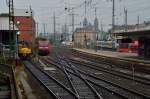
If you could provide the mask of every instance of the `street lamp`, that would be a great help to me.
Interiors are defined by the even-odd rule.
[[[18,32],[16,34],[16,60],[20,59],[19,58],[18,53],[19,50],[18,47],[19,49],[18,44],[18,39],[20,34],[20,30],[18,28]],[[20,21],[17,21],[16,24],[17,27],[19,27],[20,23]],[[16,64],[17,66],[17,63]]]
[[[18,38],[20,34],[19,30],[16,34],[16,67],[18,64],[18,60],[19,58],[18,53],[19,49],[18,44]]]

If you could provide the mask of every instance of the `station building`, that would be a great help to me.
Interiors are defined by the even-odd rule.
[[[83,27],[77,28],[76,29],[73,35],[73,42],[75,47],[86,48],[94,48],[96,43],[96,39],[98,38],[98,34],[100,31],[98,27],[98,20],[99,19],[95,18],[93,26],[89,21],[88,23],[88,21],[86,17],[85,17],[83,21]]]

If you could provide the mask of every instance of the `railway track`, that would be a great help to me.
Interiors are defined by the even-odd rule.
[[[66,70],[66,66],[69,66],[69,64],[61,58],[58,58],[59,63],[57,64],[53,61],[51,61],[47,59],[43,59],[44,62],[45,60],[45,64],[52,64],[56,66],[62,70],[66,75],[70,84],[72,87],[71,87],[76,94],[79,98],[80,99],[103,99],[95,89],[81,76],[76,70],[72,69],[72,73],[71,73]]]
[[[33,76],[43,85],[50,95],[52,95],[53,99],[78,99],[78,98],[72,91],[67,88],[61,83],[57,80],[51,76],[46,72],[40,68],[34,63],[30,61],[31,62],[27,61],[24,61],[24,64],[27,69],[30,73],[32,73]]]
[[[131,74],[123,72],[117,69],[117,70],[113,68],[110,68],[103,66],[100,65],[106,65],[104,64],[100,64],[89,61],[88,62],[86,61],[87,62],[83,61],[77,60],[73,58],[70,58],[70,62],[71,61],[76,64],[84,66],[90,69],[94,70],[98,72],[104,72],[108,73],[112,75],[118,76],[124,78],[129,79],[138,83],[141,83],[146,85],[150,85],[150,79],[147,79],[143,77],[139,76],[137,76],[132,73]],[[79,63],[81,64],[78,64]]]
[[[82,67],[82,69],[80,68],[79,67],[79,71],[83,73],[87,78],[89,81],[94,81],[93,83],[99,84],[102,82],[98,82],[101,80],[109,84],[109,86],[113,86],[112,85],[116,87],[118,87],[114,89],[119,89],[119,93],[123,93],[125,95],[130,99],[135,99],[133,98],[138,99],[149,99],[149,93],[147,92],[150,92],[146,89],[144,89],[140,86],[137,85],[139,84],[136,84],[133,82],[132,81],[129,86],[129,83],[127,81],[120,78],[117,79],[119,80],[115,79],[118,77],[114,77],[106,74],[93,75],[93,73],[87,71],[87,67],[85,72],[85,68],[84,71]],[[138,87],[140,88],[137,88]]]
[[[18,99],[18,93],[16,87],[17,89],[16,85],[17,87],[16,83],[13,71],[11,66],[9,65],[4,64],[0,64],[0,72],[6,76],[5,80],[7,78],[10,80],[7,80],[5,85],[11,88],[8,88],[10,89],[3,91],[4,90],[0,90],[0,99],[10,99],[10,98],[14,99]]]
[[[83,70],[99,78],[108,79],[107,81],[109,81],[116,82],[117,86],[119,83],[120,81],[120,87],[123,86],[124,86],[124,88],[129,90],[130,91],[138,94],[142,96],[142,97],[149,98],[150,98],[150,93],[149,95],[150,90],[150,86],[149,88],[150,83],[149,82],[150,80],[143,77],[140,77],[133,74],[130,74],[114,70],[113,68],[110,68],[110,66],[104,67],[106,66],[100,66],[103,65],[109,65],[107,64],[101,63],[99,64],[94,62],[88,61],[79,61],[82,59],[74,60],[76,59],[71,59],[71,60],[75,65],[76,63],[77,68],[81,70]],[[106,75],[108,76],[105,76]],[[116,81],[115,80],[116,78]],[[118,84],[117,83],[118,81]]]
[[[88,64],[88,62],[85,62],[74,60],[74,63],[72,59],[73,64],[74,64],[79,72],[83,73],[83,74],[86,78],[90,77],[89,78],[91,79],[89,79],[86,79],[95,86],[97,86],[105,88],[113,93],[116,93],[122,96],[123,96],[128,99],[148,99],[150,98],[149,93],[149,80],[134,76],[135,75],[128,75],[125,73],[120,72],[116,71],[110,70],[110,68],[101,68],[101,66],[97,66],[93,63]],[[102,82],[106,84],[101,84]],[[98,65],[101,65],[99,64],[95,63]],[[105,64],[103,63],[103,65],[107,65]],[[115,88],[115,92],[114,90]],[[111,87],[108,87],[109,86]]]
[[[149,78],[148,74],[145,74],[136,72],[135,68],[134,67],[132,71],[120,68],[117,68],[117,66],[113,65],[108,62],[104,60],[99,60],[99,61],[95,59],[96,60],[91,59],[91,58],[80,55],[78,58],[70,58],[72,62],[77,63],[80,61],[80,64],[86,64],[86,67],[88,67],[92,69],[96,69],[100,71],[109,73],[117,76],[122,76],[120,77],[126,78],[131,80],[135,80],[133,81],[140,83],[147,85],[150,85],[150,76]]]
[[[98,87],[94,87],[98,89],[97,91],[99,91],[100,94],[102,89],[105,89],[105,92],[103,94],[107,94],[105,93],[106,91],[109,91],[107,93],[109,93],[109,96],[108,95],[105,95],[104,96],[102,95],[102,97],[107,97],[105,99],[117,99],[117,98],[119,99],[118,97],[120,97],[120,99],[146,99],[145,97],[143,98],[144,97],[136,93],[134,93],[132,91],[128,90],[128,88],[122,88],[122,86],[118,86],[118,84],[114,83],[111,82],[111,81],[108,81],[108,79],[101,78],[93,75],[93,74],[90,73],[90,72],[84,71],[81,68],[77,68],[77,69],[84,76],[84,78],[86,78],[88,80],[88,82],[90,82],[93,86],[98,86]],[[69,69],[67,69],[69,72],[72,72],[71,68],[70,67],[68,67]],[[107,98],[111,96],[111,98]],[[115,97],[115,98],[112,98],[112,97]],[[50,60],[50,58],[48,60]],[[117,98],[115,96],[117,96]],[[112,93],[113,93],[113,96]],[[54,60],[53,60],[54,61]],[[81,65],[80,65],[81,66]],[[148,99],[148,98],[147,99]]]
[[[84,52],[79,51],[75,51],[73,50],[72,52],[68,51],[68,50],[67,48],[67,53],[69,52],[71,54],[78,57],[82,58],[86,60],[92,61],[96,63],[103,64],[105,64],[110,67],[119,68],[125,69],[131,71],[135,70],[133,71],[146,74],[149,74],[150,68],[149,69],[149,64],[144,63],[136,61],[124,60],[125,59],[115,58],[113,56],[113,58],[105,56],[97,55]]]
[[[72,89],[69,87],[71,86],[69,81],[68,83],[68,78],[69,78],[67,74],[62,71],[58,68],[50,64],[48,64],[44,61],[39,60],[39,63],[42,64],[38,67],[44,70],[46,71],[44,72],[46,72],[50,75],[56,79],[60,82],[64,84],[68,89]]]
[[[96,81],[92,79],[93,80],[86,79],[90,84],[91,85],[95,88],[98,93],[102,95],[101,96],[104,98],[102,99],[135,99],[133,98],[127,98],[129,97],[127,93],[126,95],[124,91],[124,93],[119,92],[121,91],[117,89],[119,88],[116,88],[109,84],[106,84],[106,82],[101,82],[101,84],[99,80],[99,83],[96,83]],[[53,59],[49,57],[49,58],[46,59],[49,64],[57,65],[61,65],[60,64],[57,60],[56,62],[56,58],[54,59]],[[68,69],[69,68],[71,67],[68,67],[67,69],[68,72],[72,73],[77,76],[79,76],[75,74],[77,73],[74,73],[72,69]],[[88,77],[84,75],[84,78]],[[142,98],[138,98],[136,99],[140,99]],[[57,63],[59,64],[56,64]]]

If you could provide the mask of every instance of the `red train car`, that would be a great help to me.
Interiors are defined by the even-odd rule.
[[[37,51],[39,55],[48,55],[49,54],[51,49],[51,45],[49,41],[45,39],[40,39],[39,41],[38,39],[37,46]]]
[[[121,52],[129,52],[129,43],[120,43],[119,46],[118,51]]]
[[[138,49],[139,45],[138,41],[133,41],[130,43],[120,43],[119,46],[118,51],[121,52],[125,52],[138,53]]]

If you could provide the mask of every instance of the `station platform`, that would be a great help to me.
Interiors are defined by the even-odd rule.
[[[131,61],[140,63],[149,64],[150,66],[150,59],[142,58],[144,57],[139,57],[138,54],[134,53],[130,53],[120,52],[111,51],[99,50],[95,51],[95,50],[88,49],[84,49],[72,48],[75,50],[88,53],[91,54],[99,55],[102,56],[114,58],[118,58],[122,60]]]

